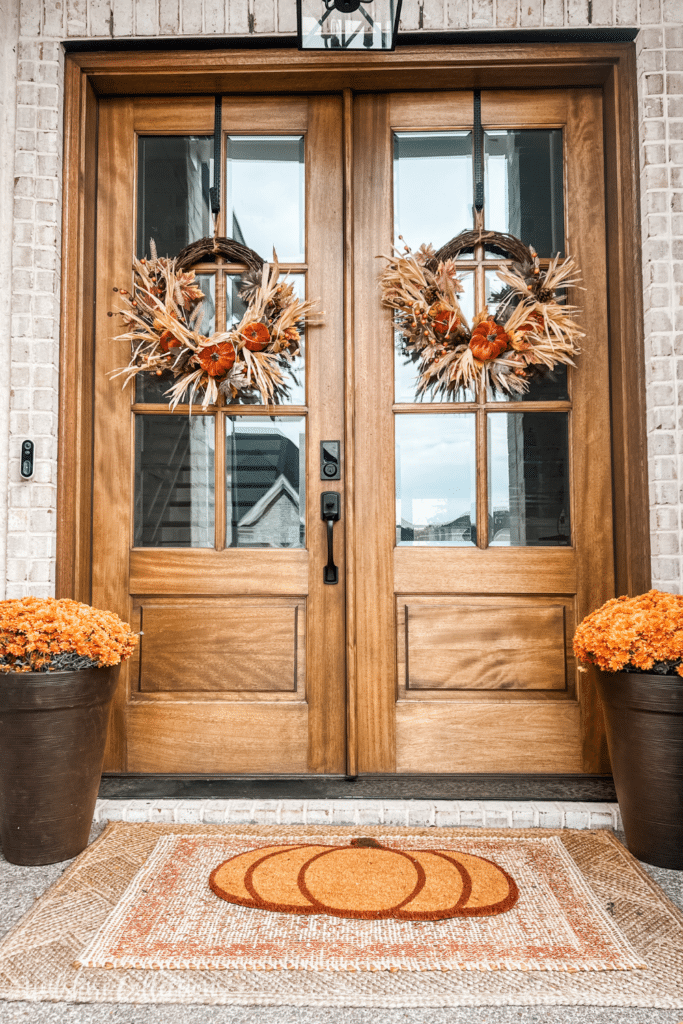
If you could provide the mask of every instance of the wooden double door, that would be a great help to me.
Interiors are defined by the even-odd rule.
[[[481,93],[482,138],[474,133],[472,92],[222,97],[220,234],[236,238],[269,260],[273,247],[300,294],[321,300],[322,323],[308,327],[287,403],[272,408],[249,402],[169,413],[163,379],[124,390],[106,373],[128,361],[126,346],[116,342],[116,287],[131,287],[130,254],[148,252],[151,237],[162,256],[213,232],[208,191],[214,179],[214,97],[112,98],[99,103],[94,496],[92,603],[115,609],[142,631],[138,653],[121,671],[105,768],[116,771],[227,774],[541,772],[604,771],[604,737],[589,675],[579,675],[570,647],[576,621],[614,593],[601,97],[597,89]],[[515,402],[481,390],[462,393],[458,402],[415,400],[415,370],[400,353],[378,288],[379,257],[396,245],[441,244],[473,224],[474,143],[481,146],[487,227],[518,235],[546,261],[556,252],[574,254],[583,270],[583,288],[567,295],[581,307],[585,338],[577,369],[552,374]],[[206,334],[241,317],[238,267],[217,259],[195,267],[207,304]],[[469,317],[497,299],[500,256],[478,247],[458,262],[465,288],[462,305]],[[323,581],[328,549],[320,495],[339,492],[342,516],[332,529],[338,584]],[[328,477],[336,448],[323,442],[338,442],[340,479]]]

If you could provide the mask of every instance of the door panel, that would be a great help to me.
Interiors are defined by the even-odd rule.
[[[324,586],[325,528],[320,519],[320,491],[340,486],[318,478],[320,440],[343,437],[342,286],[342,219],[341,101],[338,97],[265,99],[227,96],[223,106],[223,197],[218,234],[257,233],[260,247],[281,212],[297,204],[307,223],[292,246],[292,279],[311,297],[320,297],[325,323],[307,328],[305,376],[292,402],[271,410],[258,405],[218,406],[203,412],[182,405],[171,415],[163,393],[169,383],[123,390],[105,374],[128,361],[126,346],[111,340],[119,324],[106,315],[112,308],[112,287],[131,281],[130,251],[146,252],[149,233],[165,239],[159,254],[172,254],[207,231],[207,193],[213,149],[213,99],[101,101],[99,179],[95,488],[93,601],[139,623],[143,634],[137,657],[122,669],[106,764],[109,770],[183,772],[344,772],[345,762],[343,520],[334,527],[341,583]],[[203,292],[211,296],[211,329],[230,321],[240,267],[229,267],[220,259],[196,267]],[[280,252],[294,222],[280,219]],[[248,202],[261,187],[261,207]]]
[[[305,692],[305,603],[289,600],[232,598],[227,600],[167,602],[162,604],[155,599],[139,608],[141,625],[139,693],[220,692],[263,693],[269,700],[273,691],[301,699]],[[224,632],[230,636],[229,659],[226,659]]]
[[[566,689],[565,609],[562,603],[552,604],[544,597],[533,603],[499,597],[477,597],[477,603],[460,599],[423,598],[408,596],[402,605],[397,606],[397,648],[399,671],[399,691],[442,691],[495,690],[514,691],[536,689],[555,691]]]
[[[391,348],[391,314],[382,308],[372,261],[378,252],[390,253],[394,216],[412,249],[425,241],[440,245],[473,223],[438,223],[439,209],[450,209],[445,177],[462,191],[473,116],[473,94],[453,93],[357,97],[356,106],[356,361],[358,644],[358,755],[360,771],[439,772],[486,771],[605,771],[604,740],[589,677],[579,677],[570,646],[576,621],[613,594],[605,260],[600,94],[592,89],[563,91],[481,93],[489,227],[517,233],[546,260],[557,250],[573,253],[583,271],[585,290],[570,290],[568,301],[580,306],[585,339],[577,370],[534,386],[515,402],[479,390],[449,402],[410,399],[409,379]],[[482,309],[494,289],[500,257],[481,248],[457,261],[474,312]],[[401,385],[392,393],[392,362]],[[441,234],[420,233],[422,221]]]

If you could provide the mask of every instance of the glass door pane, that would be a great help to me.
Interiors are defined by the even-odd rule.
[[[226,416],[226,547],[296,548],[305,546],[305,440],[306,422],[304,417],[289,417]]]
[[[571,543],[569,487],[568,413],[497,413],[488,415],[488,460],[489,542],[491,546],[565,546]]]
[[[227,230],[234,239],[256,251],[264,260],[270,261],[275,248],[279,260],[283,262],[303,262],[305,258],[305,173],[303,136],[230,136],[227,141],[227,167],[226,182],[227,204]]]
[[[186,415],[136,415],[135,420],[135,492],[134,547],[214,547],[214,417],[194,414],[190,418]]]
[[[470,546],[476,542],[476,503],[475,414],[420,415],[405,414],[395,416],[396,443],[396,545],[447,545]]]
[[[159,256],[174,256],[188,244],[212,234],[209,190],[213,169],[213,137],[179,135],[175,136],[140,136],[138,140],[138,178],[137,253],[139,257],[150,255],[150,239],[154,240]]]

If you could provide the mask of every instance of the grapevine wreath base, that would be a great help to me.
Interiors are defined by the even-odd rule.
[[[133,259],[133,291],[114,288],[126,306],[119,311],[127,331],[115,339],[129,341],[133,352],[127,366],[113,373],[124,376],[124,386],[139,374],[159,377],[169,370],[175,378],[167,392],[171,410],[184,401],[190,404],[201,394],[203,408],[216,403],[220,393],[229,401],[259,393],[264,404],[276,404],[288,398],[290,379],[288,371],[299,352],[304,324],[318,322],[312,314],[317,303],[298,299],[291,284],[281,279],[276,253],[272,263],[265,263],[258,254],[229,238],[205,238],[187,247],[175,258],[158,257],[153,240],[150,244],[151,258]],[[242,276],[240,294],[248,306],[240,322],[226,331],[206,335],[201,331],[206,317],[204,298],[191,267],[199,262],[215,261],[217,255],[248,268]]]
[[[578,268],[572,256],[561,262],[558,255],[542,270],[536,252],[512,235],[480,230],[462,232],[438,251],[426,243],[414,252],[406,245],[391,256],[380,257],[388,262],[380,276],[383,304],[394,310],[394,323],[400,335],[401,352],[418,366],[417,398],[431,392],[431,397],[456,401],[458,393],[481,382],[498,392],[512,395],[526,392],[531,380],[542,378],[560,364],[574,365],[574,357],[579,353],[578,340],[584,336],[575,322],[577,308],[565,304],[557,289],[578,285]],[[496,297],[495,312],[486,307],[468,325],[457,296],[464,290],[455,263],[460,254],[473,251],[478,244],[514,262],[496,271],[503,287]]]

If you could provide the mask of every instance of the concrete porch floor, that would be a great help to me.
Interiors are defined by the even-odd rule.
[[[683,1024],[683,1010],[613,1007],[479,1007],[407,1009],[204,1006],[92,1003],[0,1002],[0,1022],[27,1024],[228,1024],[450,1024]],[[135,821],[252,821],[321,823],[321,816],[331,824],[430,824],[505,827],[611,827],[623,842],[616,805],[562,802],[372,801],[333,801],[334,807],[324,808],[324,801],[119,801],[99,801],[90,841],[100,834],[107,819]],[[7,863],[0,854],[0,938],[31,908],[34,901],[59,878],[71,861],[40,867],[21,867]],[[683,873],[643,865],[672,901],[683,910]]]

